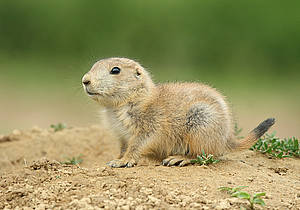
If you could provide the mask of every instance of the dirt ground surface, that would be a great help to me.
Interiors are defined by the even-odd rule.
[[[260,192],[266,192],[265,207],[256,206],[257,209],[300,209],[300,159],[289,158],[281,160],[275,159],[270,159],[264,155],[250,150],[226,155],[222,157],[219,163],[207,166],[165,167],[158,163],[145,160],[133,168],[111,169],[105,163],[117,157],[119,152],[117,141],[99,126],[92,126],[87,128],[70,128],[55,132],[51,129],[46,130],[35,127],[29,130],[14,130],[10,135],[0,136],[0,209],[97,209],[101,208],[112,209],[238,209],[242,207],[249,207],[246,201],[231,197],[224,192],[220,192],[218,188],[222,186],[234,187],[239,186],[249,186],[244,190],[251,193]],[[70,165],[62,164],[67,158],[78,157],[80,154],[83,162],[78,165]]]

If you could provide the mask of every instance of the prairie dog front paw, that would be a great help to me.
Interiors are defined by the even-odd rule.
[[[133,167],[138,163],[133,159],[129,159],[121,158],[123,159],[119,159],[113,160],[107,163],[107,165],[113,168],[119,168],[126,167],[128,168]]]

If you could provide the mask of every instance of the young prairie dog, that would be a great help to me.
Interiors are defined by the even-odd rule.
[[[83,76],[82,81],[84,89],[88,96],[99,103],[106,111],[106,122],[118,134],[121,145],[121,151],[119,159],[113,160],[106,164],[112,167],[132,167],[136,165],[141,157],[145,156],[162,161],[163,165],[170,166],[176,165],[183,166],[189,164],[191,159],[195,158],[204,151],[206,154],[221,155],[226,152],[251,148],[255,141],[260,137],[274,124],[275,120],[271,118],[264,121],[251,131],[247,137],[241,140],[237,140],[234,135],[232,115],[229,107],[224,97],[215,89],[206,85],[198,83],[180,83],[154,84],[148,72],[138,63],[132,60],[125,58],[108,58],[99,61],[94,64],[90,71]]]

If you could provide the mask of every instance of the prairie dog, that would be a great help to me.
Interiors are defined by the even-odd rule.
[[[251,131],[247,137],[239,141],[235,139],[233,125],[232,114],[224,96],[219,93],[216,89],[200,83],[180,83],[154,84],[148,72],[138,63],[132,60],[125,58],[109,58],[98,61],[94,64],[89,72],[84,75],[82,79],[83,87],[88,96],[97,102],[104,108],[106,115],[106,122],[119,136],[121,147],[120,158],[111,161],[107,164],[112,167],[132,167],[136,165],[141,157],[145,156],[162,161],[163,165],[170,166],[175,165],[184,166],[190,163],[190,159],[194,158],[203,151],[207,154],[212,154],[216,156],[224,154],[226,152],[250,148],[255,142],[261,136],[274,124],[275,120],[270,118],[261,123],[255,129]]]

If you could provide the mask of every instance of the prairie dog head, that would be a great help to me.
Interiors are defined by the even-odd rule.
[[[147,71],[138,63],[132,60],[125,58],[109,58],[100,60],[93,65],[90,71],[83,76],[82,81],[83,87],[87,95],[102,105],[107,106],[118,106],[126,103],[139,97],[149,94],[154,85]]]

